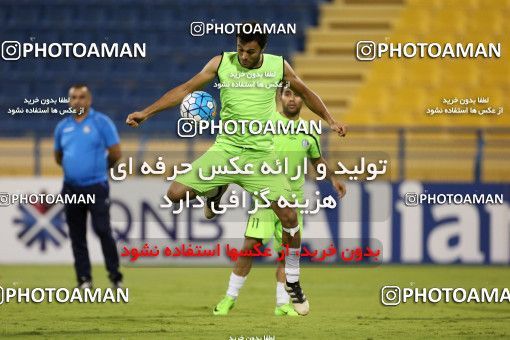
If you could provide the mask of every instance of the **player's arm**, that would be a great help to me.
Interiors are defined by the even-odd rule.
[[[56,162],[60,167],[62,164],[63,154],[63,150],[60,141],[61,137],[62,123],[59,123],[55,129],[54,134],[54,157]]]
[[[333,130],[343,137],[346,133],[347,126],[338,122],[336,122],[329,112],[322,100],[315,92],[308,88],[304,82],[297,76],[291,66],[285,60],[284,65],[284,81],[288,82],[289,85],[292,90],[303,98],[304,102],[309,109],[327,122]]]
[[[54,157],[57,164],[61,166],[62,164],[63,152],[61,151],[56,151],[58,150],[54,151]]]
[[[317,169],[318,165],[323,163],[326,171],[326,174],[325,179],[329,180],[335,189],[338,193],[340,198],[344,197],[346,193],[346,188],[344,183],[340,180],[338,178],[335,174],[329,167],[325,159],[322,156],[318,158],[313,158],[310,160],[313,166]]]
[[[181,103],[186,95],[194,91],[201,89],[215,78],[219,66],[221,61],[221,56],[216,56],[209,61],[199,73],[198,73],[192,78],[186,82],[168,91],[158,100],[141,111],[131,113],[126,119],[126,123],[132,127],[136,127],[141,123],[155,114],[166,109],[173,107]]]
[[[111,168],[119,161],[122,155],[120,145],[119,143],[113,145],[108,148],[108,167]]]

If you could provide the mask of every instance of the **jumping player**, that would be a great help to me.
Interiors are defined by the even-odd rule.
[[[311,91],[297,75],[283,57],[264,53],[267,41],[267,34],[257,33],[239,33],[237,37],[237,52],[226,52],[212,58],[199,73],[186,82],[170,90],[155,102],[142,110],[128,115],[126,123],[134,128],[160,111],[179,105],[186,95],[203,87],[217,77],[221,85],[220,94],[222,109],[220,115],[223,121],[257,120],[265,125],[276,110],[275,100],[277,85],[283,81],[287,83],[293,91],[301,96],[307,107],[330,125],[331,129],[341,136],[345,136],[346,126],[335,121],[318,95]],[[224,166],[231,167],[229,160],[234,157],[239,157],[236,164],[243,169],[246,164],[252,164],[254,169],[259,169],[265,161],[277,159],[273,147],[273,136],[269,134],[219,134],[214,144],[200,157],[192,163],[192,171],[176,177],[166,193],[171,202],[177,203],[187,198],[194,198],[198,195],[208,196],[207,206],[218,202],[229,183],[236,183],[252,194],[269,188],[266,198],[271,201],[271,207],[282,224],[282,240],[292,254],[299,253],[301,244],[300,229],[295,209],[288,207],[279,207],[277,201],[280,195],[290,199],[291,190],[284,175],[266,176],[261,174],[243,175],[219,174],[207,182],[198,177],[199,169],[207,176],[212,174],[211,166]],[[301,288],[299,280],[299,255],[289,255],[285,260],[286,289],[295,296],[294,308],[300,313],[307,314],[309,307],[308,302]],[[252,27],[251,32],[256,31],[261,26],[256,23],[249,23]],[[253,80],[257,78],[258,86],[252,86]]]

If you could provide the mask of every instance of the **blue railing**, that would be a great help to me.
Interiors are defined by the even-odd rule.
[[[473,182],[481,182],[483,177],[483,172],[487,143],[487,136],[500,136],[504,138],[510,138],[510,128],[471,128],[443,127],[439,128],[435,127],[351,127],[348,133],[353,134],[377,131],[383,133],[393,132],[397,137],[397,156],[395,161],[398,163],[398,180],[406,180],[406,160],[413,156],[408,142],[410,133],[416,134],[421,133],[443,135],[446,133],[453,137],[457,134],[473,134],[476,140],[473,163]],[[138,144],[137,149],[132,153],[138,159],[143,159],[147,149],[147,143],[153,140],[169,139],[169,134],[144,133],[145,131],[139,130],[140,133],[134,134],[124,134],[121,139],[138,139]],[[33,174],[37,176],[41,175],[41,159],[42,155],[41,146],[42,137],[37,134],[30,138],[34,138],[34,145],[33,149],[34,165]],[[194,150],[194,145],[197,139],[189,138],[185,152],[188,159],[193,159],[197,156]],[[501,149],[501,158],[510,157],[510,145],[505,146],[504,142],[491,145],[497,149]],[[330,140],[335,140],[331,138],[322,138],[323,150],[327,153]],[[455,148],[447,151],[455,152]],[[434,162],[433,158],[430,162]]]

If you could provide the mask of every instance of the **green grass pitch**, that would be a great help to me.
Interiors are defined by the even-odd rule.
[[[275,300],[274,268],[253,268],[234,309],[225,317],[212,316],[212,308],[225,294],[230,268],[124,268],[125,283],[129,290],[129,302],[125,304],[25,304],[11,303],[0,305],[0,338],[91,338],[126,339],[155,338],[178,339],[227,339],[231,337],[258,338],[273,336],[277,339],[379,339],[410,338],[414,339],[447,338],[510,338],[510,304],[442,303],[409,303],[394,307],[383,306],[380,301],[380,288],[385,285],[398,285],[402,287],[499,287],[510,287],[510,271],[508,267],[450,266],[395,266],[383,265],[376,268],[302,268],[302,286],[310,301],[310,314],[304,318],[278,317],[273,315]],[[74,287],[74,273],[71,266],[20,266],[0,265],[0,286],[5,287]],[[108,287],[105,270],[97,265],[94,269],[95,287]]]

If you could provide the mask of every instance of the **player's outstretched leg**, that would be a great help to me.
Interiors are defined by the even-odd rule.
[[[182,200],[186,199],[186,193],[189,192],[189,197],[190,199],[194,199],[197,195],[193,189],[192,188],[180,183],[176,181],[172,182],[172,183],[167,191],[167,197],[174,203],[178,203]]]
[[[231,274],[226,295],[216,306],[213,311],[213,315],[227,315],[229,311],[233,308],[237,299],[240,290],[244,284],[252,266],[252,256],[240,256],[236,262],[233,270]],[[262,241],[249,237],[245,237],[243,244],[242,250],[247,251],[253,249],[255,245]]]
[[[285,288],[285,265],[284,261],[279,261],[276,272],[276,277],[277,281],[276,286],[276,305],[274,313],[277,316],[300,316],[295,310],[293,306],[290,302],[290,297]]]
[[[212,209],[211,207],[213,203],[217,208],[221,200],[221,198],[228,188],[228,185],[224,185],[215,189],[215,191],[212,195],[211,197],[207,197],[206,202],[204,206],[204,214],[207,219],[211,219],[215,217],[217,215],[216,214]]]
[[[295,210],[288,207],[283,208],[279,207],[277,203],[273,202],[271,206],[273,210],[280,220],[282,227],[282,245],[289,245],[289,252],[285,258],[285,266],[286,282],[285,286],[286,290],[290,296],[295,310],[301,315],[306,315],[309,311],[309,303],[302,289],[299,281],[300,269],[300,262],[301,240],[300,228]]]

